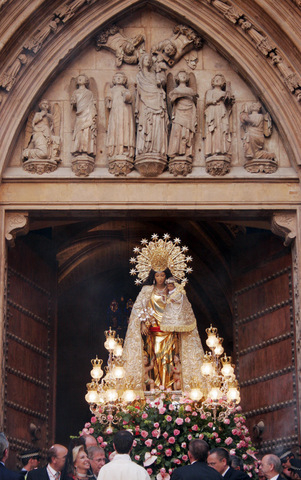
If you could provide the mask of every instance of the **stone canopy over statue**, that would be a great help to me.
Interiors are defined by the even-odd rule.
[[[131,263],[135,264],[130,273],[138,276],[136,284],[144,283],[134,304],[130,318],[124,345],[122,360],[128,382],[131,388],[143,395],[143,391],[159,388],[178,390],[188,390],[193,387],[200,387],[202,383],[202,377],[200,369],[204,354],[193,311],[184,289],[187,280],[185,275],[193,270],[187,264],[193,259],[186,255],[188,247],[180,247],[180,239],[171,240],[167,233],[160,240],[155,233],[149,243],[145,238],[141,242],[142,246],[134,249],[136,256],[131,258]]]

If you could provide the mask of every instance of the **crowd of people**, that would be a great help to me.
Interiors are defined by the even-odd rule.
[[[36,450],[30,450],[23,452],[20,456],[23,467],[19,472],[10,470],[4,466],[9,454],[9,443],[4,433],[0,433],[0,480],[150,480],[147,470],[133,461],[130,456],[134,439],[132,433],[127,430],[121,430],[115,434],[113,441],[114,449],[108,460],[105,455],[105,451],[97,444],[97,440],[91,435],[78,437],[71,440],[68,448],[59,444],[55,444],[48,450],[45,466],[40,467],[40,452]],[[215,448],[210,451],[208,445],[204,440],[196,439],[190,442],[188,453],[190,464],[182,467],[175,468],[171,476],[171,480],[224,480],[249,480],[250,478],[244,470],[243,460],[237,456],[233,456],[224,448]],[[261,459],[258,476],[259,480],[301,480],[301,460],[297,458],[290,452],[286,452],[279,456],[272,454],[267,454]],[[164,480],[164,475],[160,476]]]

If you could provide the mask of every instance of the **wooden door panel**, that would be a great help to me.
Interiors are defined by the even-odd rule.
[[[25,237],[17,239],[15,247],[8,251],[8,278],[7,301],[6,330],[7,350],[5,360],[6,379],[5,392],[5,423],[4,428],[10,442],[10,450],[9,465],[14,466],[18,463],[16,455],[27,448],[40,448],[45,452],[54,439],[55,383],[55,369],[56,297],[56,265],[55,252],[51,241],[42,235],[30,234]],[[29,427],[33,423],[39,430],[38,438],[32,437]]]
[[[241,246],[244,255],[236,255],[236,274],[234,299],[235,317],[234,328],[236,365],[241,391],[241,404],[247,418],[247,423],[251,433],[255,424],[262,420],[266,426],[262,438],[253,438],[257,447],[264,453],[273,450],[273,445],[282,448],[297,446],[298,440],[297,396],[295,381],[296,370],[294,360],[295,343],[294,338],[294,319],[291,271],[291,254],[288,248],[283,247],[281,240],[270,234],[259,236],[258,232],[254,238],[247,236]]]

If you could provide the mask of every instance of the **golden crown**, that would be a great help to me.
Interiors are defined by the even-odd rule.
[[[138,256],[130,258],[130,263],[135,264],[135,268],[130,269],[130,275],[137,275],[138,277],[135,281],[137,286],[146,280],[151,270],[158,272],[166,270],[168,268],[173,276],[177,279],[183,282],[187,282],[185,275],[192,272],[192,268],[187,266],[187,263],[192,262],[192,257],[185,254],[189,251],[187,246],[180,247],[181,240],[177,237],[172,241],[169,234],[164,234],[161,240],[157,234],[151,235],[151,241],[144,239],[141,240],[141,247],[135,247],[133,251]]]

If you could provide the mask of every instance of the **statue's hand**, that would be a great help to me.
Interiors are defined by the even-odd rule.
[[[141,331],[142,335],[147,335],[148,333],[148,328],[146,324],[146,322],[141,322]]]

